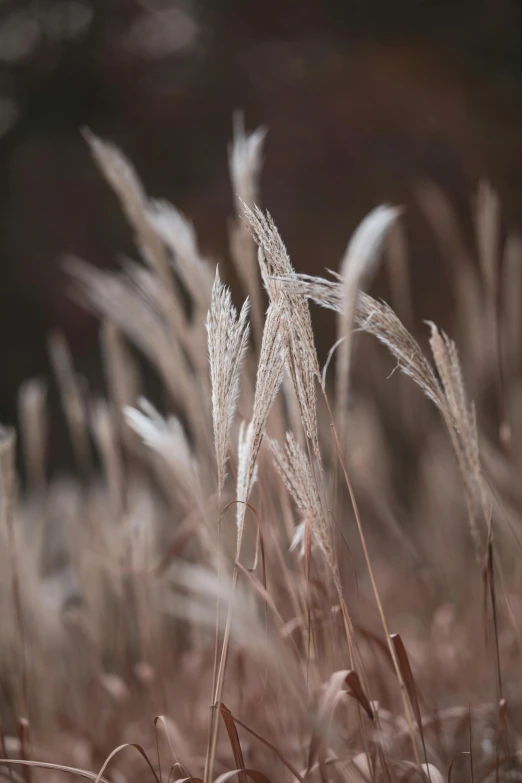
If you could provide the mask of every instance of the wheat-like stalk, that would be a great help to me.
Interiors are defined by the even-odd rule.
[[[316,380],[321,380],[308,305],[304,297],[284,289],[277,278],[282,275],[295,275],[294,271],[284,243],[269,213],[265,216],[257,206],[252,210],[244,203],[243,208],[250,229],[259,247],[258,258],[262,277],[266,288],[272,302],[280,304],[282,313],[281,325],[284,332],[287,347],[286,356],[286,365],[293,383],[300,409],[302,423],[319,462],[321,461],[318,437],[315,386]]]
[[[238,576],[238,563],[241,552],[247,501],[254,481],[257,458],[261,447],[269,414],[283,379],[285,356],[284,332],[281,328],[282,318],[281,303],[271,303],[267,312],[264,328],[257,373],[252,418],[240,443],[237,491],[239,506],[237,521],[237,532],[235,562],[233,576],[233,593],[235,593]],[[213,696],[215,705],[220,705],[225,673],[232,620],[233,601],[230,601],[228,610],[223,643],[216,676]],[[205,766],[205,783],[211,782],[217,738],[218,716],[213,712],[210,728],[210,737]]]
[[[218,481],[218,495],[223,490],[230,430],[235,412],[239,389],[241,368],[248,341],[249,329],[248,321],[249,301],[245,300],[239,316],[232,303],[230,291],[222,284],[217,269],[212,293],[211,304],[207,317],[208,347],[212,396],[212,410]]]
[[[240,434],[238,458],[237,498],[241,503],[238,512],[238,526],[240,530],[238,541],[239,549],[245,510],[244,504],[248,499],[253,483],[256,464],[271,409],[283,379],[285,356],[284,336],[281,328],[282,314],[280,305],[271,304],[268,309],[265,322],[257,373],[252,418],[249,424]]]

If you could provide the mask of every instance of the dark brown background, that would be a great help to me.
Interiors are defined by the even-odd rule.
[[[60,2],[4,0],[0,4],[0,322],[1,348],[0,421],[14,421],[18,386],[27,376],[48,375],[45,338],[51,329],[62,329],[72,346],[79,369],[100,385],[96,322],[70,299],[60,259],[71,252],[99,265],[114,265],[118,251],[133,253],[129,233],[113,198],[89,157],[79,131],[82,125],[119,144],[134,162],[150,194],[170,200],[194,220],[205,253],[222,260],[227,258],[226,221],[233,208],[227,169],[227,151],[234,109],[244,109],[247,127],[268,126],[262,182],[263,202],[275,217],[298,270],[310,272],[336,266],[353,228],[366,211],[383,201],[407,204],[415,252],[412,271],[418,317],[436,317],[448,309],[442,269],[412,194],[418,178],[431,178],[444,187],[466,221],[470,193],[479,177],[488,177],[501,194],[507,225],[522,227],[522,3],[516,0],[251,0],[64,0]]]

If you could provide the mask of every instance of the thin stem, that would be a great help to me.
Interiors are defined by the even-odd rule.
[[[360,516],[352,485],[344,462],[332,413],[324,388],[322,390],[331,420],[331,427],[335,441],[338,456],[354,512],[359,535],[378,610],[392,660],[400,686],[402,700],[407,721],[412,740],[416,762],[419,766],[421,762],[413,725],[411,712],[407,698],[405,685],[391,640],[389,631],[384,611],[377,586]]]

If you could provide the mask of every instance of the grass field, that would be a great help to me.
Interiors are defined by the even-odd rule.
[[[60,334],[50,338],[50,354],[75,459],[69,477],[48,477],[46,391],[42,381],[29,380],[19,392],[21,431],[2,430],[0,448],[2,514],[0,528],[0,774],[14,783],[82,776],[97,781],[255,781],[522,781],[520,715],[522,585],[520,572],[522,420],[522,247],[505,229],[495,192],[482,183],[473,198],[475,241],[470,248],[443,194],[427,184],[418,190],[419,204],[448,265],[448,298],[455,302],[455,341],[416,312],[409,280],[408,217],[399,206],[379,205],[357,228],[342,259],[321,259],[321,265],[339,269],[314,278],[299,274],[269,213],[257,207],[264,130],[246,134],[238,121],[228,155],[237,212],[229,221],[231,266],[218,267],[201,255],[192,224],[170,204],[148,199],[131,165],[115,147],[85,133],[96,163],[114,191],[133,230],[138,261],[124,260],[116,273],[71,258],[68,265],[80,303],[98,314],[108,396],[95,399]],[[338,332],[325,365],[318,363],[310,311],[318,305],[334,311]],[[387,269],[392,300],[387,304],[367,294],[379,263]],[[242,286],[245,298],[234,307],[223,269]],[[15,471],[17,449],[23,456],[26,480],[22,492]],[[146,397],[153,377],[154,405]]]

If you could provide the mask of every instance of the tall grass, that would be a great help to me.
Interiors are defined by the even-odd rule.
[[[299,781],[522,780],[520,714],[521,619],[520,540],[522,429],[521,405],[520,242],[503,235],[498,199],[490,188],[481,185],[475,206],[476,248],[469,251],[447,202],[431,185],[418,188],[419,201],[450,266],[457,310],[454,340],[431,323],[412,332],[415,307],[410,295],[405,220],[400,207],[379,206],[359,225],[336,272],[318,278],[297,274],[273,218],[256,205],[264,130],[248,134],[237,120],[229,158],[237,212],[231,224],[231,257],[247,298],[238,313],[215,265],[201,255],[192,223],[170,204],[149,199],[131,165],[117,148],[86,133],[95,161],[117,195],[134,232],[139,261],[125,261],[118,272],[103,271],[75,258],[68,264],[82,302],[99,315],[108,398],[96,399],[78,376],[64,337],[53,335],[49,347],[76,463],[70,477],[50,480],[47,467],[46,387],[31,380],[20,391],[21,443],[28,482],[20,498],[14,474],[15,433],[6,429],[0,440],[1,519],[0,526],[0,773],[13,780],[52,779],[68,774],[123,783],[139,780]],[[323,367],[315,349],[309,301],[336,311],[339,335]],[[393,298],[390,306],[364,292],[379,262],[387,265]],[[139,365],[156,376],[164,392],[162,411],[143,396]]]

